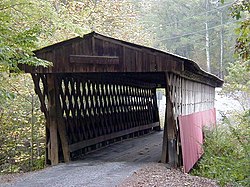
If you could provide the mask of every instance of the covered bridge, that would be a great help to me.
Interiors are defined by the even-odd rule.
[[[92,150],[120,140],[124,138],[131,138],[155,130],[160,130],[159,115],[157,105],[156,88],[164,88],[166,92],[166,110],[161,161],[174,166],[183,165],[187,173],[202,154],[201,144],[203,140],[202,130],[203,126],[215,123],[215,111],[214,107],[215,87],[221,87],[224,82],[215,76],[204,71],[194,62],[185,58],[154,49],[134,44],[105,36],[93,32],[84,36],[71,39],[34,51],[37,57],[52,62],[53,66],[48,68],[23,65],[19,67],[26,72],[31,73],[35,86],[35,91],[38,95],[41,103],[41,108],[46,118],[46,162],[55,165],[62,161],[67,162]]]

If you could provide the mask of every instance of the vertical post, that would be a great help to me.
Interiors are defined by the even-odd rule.
[[[163,144],[161,161],[164,163],[168,162],[169,163],[171,167],[176,167],[178,163],[178,159],[176,147],[177,140],[176,137],[176,123],[174,118],[173,103],[171,100],[171,95],[169,87],[171,85],[168,79],[168,75],[166,72],[166,107],[165,122],[164,127]]]
[[[56,84],[56,88],[55,90],[56,94],[55,99],[56,105],[56,109],[57,125],[60,138],[62,147],[64,162],[69,162],[70,160],[70,155],[68,139],[66,128],[66,125],[64,121],[62,111],[61,104],[59,98],[59,93],[58,89],[59,85],[57,80],[55,77],[54,83]]]
[[[166,115],[167,129],[167,134],[168,152],[168,162],[172,168],[177,166],[177,157],[176,142],[175,127],[175,123],[173,109],[173,104],[170,99],[169,92],[167,95],[167,106],[166,111],[167,111]]]
[[[154,113],[153,111],[154,117],[154,123],[156,120],[156,122],[160,122],[159,117],[159,110],[157,102],[158,102],[157,97],[156,87],[155,89],[154,87],[153,91],[154,95],[153,96],[153,101],[154,107],[153,105]],[[159,124],[159,126],[153,128],[154,130],[159,131],[161,130],[160,123]]]
[[[56,165],[59,163],[58,150],[58,142],[57,129],[56,104],[55,86],[56,87],[54,80],[54,75],[51,75],[51,74],[47,76],[48,92],[48,109],[49,117],[48,115],[49,120],[49,124],[50,140],[51,147],[50,152],[51,163],[52,165]]]
[[[163,163],[167,163],[169,159],[168,158],[168,133],[167,129],[168,109],[168,99],[166,99],[170,96],[167,96],[168,92],[167,93],[167,88],[165,88],[166,100],[165,117],[164,124],[163,139],[162,149],[161,162]],[[167,84],[166,87],[168,86]]]
[[[51,151],[50,153],[50,144],[49,133],[49,129],[46,125],[45,134],[46,138],[45,143],[46,147],[45,148],[45,164],[51,165],[49,164],[51,164],[50,159],[51,161],[50,155]],[[45,123],[50,124],[48,122]]]
[[[39,80],[45,75],[37,74],[31,74],[34,83],[35,89],[35,93],[37,94],[41,104],[41,109],[44,114],[46,119],[45,128],[45,134],[46,138],[45,143],[46,146],[45,151],[45,162],[46,164],[50,164],[50,142],[49,123],[48,112],[47,108],[48,108],[45,103],[45,99],[43,95],[44,94],[41,89],[42,86],[43,88],[47,85],[42,85],[40,88]]]
[[[66,128],[63,118],[61,114],[59,114],[58,117],[58,129],[61,142],[62,146],[63,154],[64,162],[69,162],[70,160],[70,153],[69,149],[68,138],[66,130]]]

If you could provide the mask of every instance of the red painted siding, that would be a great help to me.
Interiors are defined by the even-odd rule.
[[[182,147],[183,164],[184,168],[184,172],[189,172],[190,170],[198,160],[201,156],[203,153],[202,145],[203,143],[203,134],[202,130],[203,126],[215,126],[216,122],[216,112],[214,108],[210,110],[194,113],[189,115],[181,116],[179,117],[180,131]]]

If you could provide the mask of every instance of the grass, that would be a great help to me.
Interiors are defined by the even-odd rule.
[[[250,186],[250,133],[250,111],[248,111],[243,114],[238,115],[234,115],[232,119],[224,118],[223,123],[216,127],[213,131],[209,131],[205,132],[206,136],[204,147],[205,152],[201,160],[199,161],[197,166],[193,169],[192,174],[209,178],[217,180],[221,186],[229,185],[236,186]],[[232,120],[234,124],[230,124]]]

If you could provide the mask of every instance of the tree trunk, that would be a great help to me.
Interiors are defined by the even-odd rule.
[[[220,78],[223,78],[224,77],[223,72],[223,64],[224,48],[224,33],[223,18],[223,13],[221,10],[221,24],[220,39],[220,45],[221,43],[220,48],[220,75],[219,73]]]
[[[206,50],[207,66],[207,70],[210,74],[211,73],[211,69],[210,54],[210,40],[209,35],[208,20],[208,16],[209,6],[209,2],[210,1],[206,0],[206,20],[205,24],[206,28]]]

